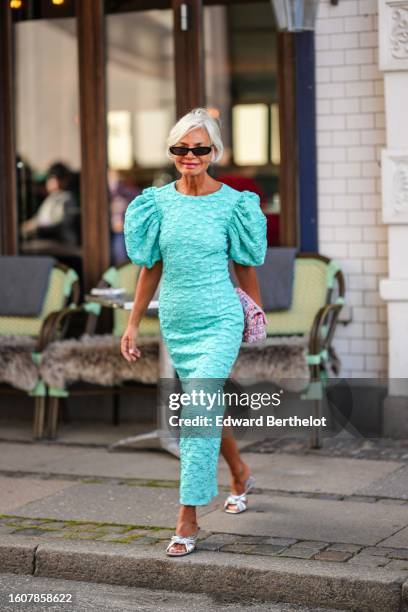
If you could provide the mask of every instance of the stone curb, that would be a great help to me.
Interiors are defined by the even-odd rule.
[[[18,541],[12,536],[5,535],[0,543],[0,571],[71,580],[188,592],[217,594],[234,601],[253,598],[261,601],[278,602],[373,612],[408,610],[408,583],[400,572],[371,568],[347,568],[344,564],[281,558],[270,558],[229,553],[218,555],[204,550],[175,560],[164,555],[163,546],[132,549],[124,545],[111,546],[100,542],[40,542],[35,538]]]
[[[0,573],[33,574],[35,570],[35,556],[38,545],[38,539],[31,539],[27,538],[23,540],[12,537],[6,535],[2,537],[0,544]]]

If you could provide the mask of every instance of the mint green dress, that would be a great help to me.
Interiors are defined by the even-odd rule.
[[[125,239],[128,256],[133,263],[149,268],[162,259],[163,269],[159,300],[159,317],[162,336],[185,393],[202,390],[206,393],[217,393],[213,397],[220,398],[225,380],[229,375],[240,349],[244,324],[243,310],[230,278],[228,267],[228,259],[247,266],[257,266],[263,263],[266,251],[266,219],[260,207],[259,195],[249,191],[240,192],[225,184],[216,192],[203,196],[192,196],[178,193],[174,181],[160,188],[148,187],[128,205],[125,218]],[[182,426],[180,432],[180,503],[186,505],[206,505],[217,495],[217,467],[221,438],[221,427],[215,425],[215,415],[223,415],[225,407],[219,399],[210,407],[209,402],[183,407],[180,416],[184,418],[199,415],[211,417],[212,423],[196,428]]]

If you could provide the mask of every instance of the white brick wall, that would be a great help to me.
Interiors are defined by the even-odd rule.
[[[386,306],[379,296],[379,280],[388,274],[387,249],[387,229],[381,222],[380,171],[380,153],[385,144],[385,124],[383,76],[378,69],[378,25],[377,0],[343,0],[335,7],[327,0],[320,0],[316,34],[317,126],[318,156],[319,234],[319,249],[322,254],[337,259],[346,277],[347,301],[352,307],[353,322],[345,327],[339,325],[334,345],[342,361],[342,375],[346,377],[385,377],[387,373],[387,339]]]

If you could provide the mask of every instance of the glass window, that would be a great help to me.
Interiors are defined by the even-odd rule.
[[[225,150],[225,154],[219,165],[215,167],[214,172],[218,179],[239,190],[247,189],[259,194],[263,210],[267,216],[269,245],[279,245],[279,219],[280,215],[279,182],[280,153],[278,96],[277,89],[277,38],[271,4],[258,2],[239,3],[239,4],[204,6],[204,39],[207,106],[211,108],[214,115],[221,117]]]
[[[123,231],[124,214],[129,203],[143,188],[152,184],[159,186],[172,180],[172,165],[166,154],[166,140],[169,130],[176,120],[175,99],[173,34],[173,16],[171,10],[149,10],[147,11],[122,12],[107,15],[108,65],[107,81],[108,97],[108,145],[109,159],[108,182],[110,191],[112,263],[117,264],[126,259]]]
[[[34,18],[15,20],[15,33],[16,132],[20,252],[28,254],[51,254],[81,272],[80,188],[80,141],[76,22],[74,17],[48,19]]]

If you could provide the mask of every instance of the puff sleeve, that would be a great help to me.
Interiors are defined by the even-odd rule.
[[[160,225],[160,213],[156,204],[154,187],[148,187],[139,195],[130,202],[125,213],[124,230],[126,250],[129,258],[134,264],[143,265],[150,269],[157,261],[162,259],[159,245]]]
[[[229,244],[228,257],[239,264],[250,266],[256,266],[261,265],[264,261],[267,247],[266,226],[266,218],[260,206],[260,199],[258,195],[250,191],[243,191],[234,206],[228,229],[228,236]]]

